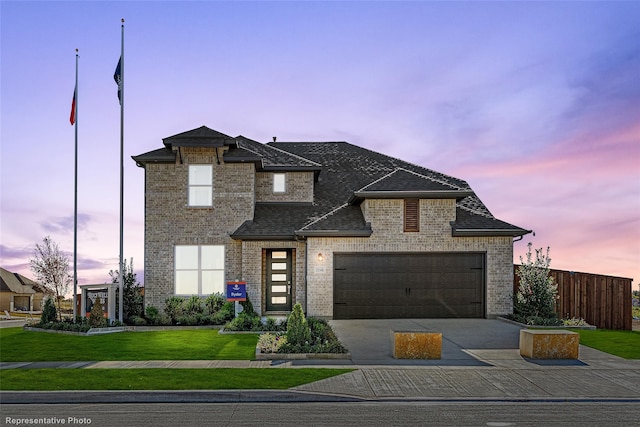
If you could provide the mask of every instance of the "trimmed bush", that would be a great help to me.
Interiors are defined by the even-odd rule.
[[[51,322],[55,322],[57,317],[57,312],[54,301],[51,297],[46,298],[41,317],[40,323],[45,324]]]
[[[300,304],[296,303],[293,308],[292,312],[289,316],[287,322],[287,342],[293,346],[299,346],[308,345],[311,340],[311,332],[307,323],[304,313]]]
[[[107,321],[104,317],[104,312],[102,306],[102,302],[99,296],[97,296],[92,307],[89,318],[89,323],[91,327],[99,328],[107,325]]]
[[[225,329],[233,331],[260,331],[262,326],[260,319],[260,317],[255,314],[247,313],[243,312],[239,313],[238,316],[225,325]]]

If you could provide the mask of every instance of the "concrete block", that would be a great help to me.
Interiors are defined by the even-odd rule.
[[[564,330],[539,330],[521,329],[520,334],[519,347],[521,356],[528,357],[534,359],[578,359],[579,355],[579,334],[575,332]]]
[[[393,357],[400,359],[441,359],[442,347],[442,333],[428,332],[395,331],[391,331],[391,343],[393,351]]]

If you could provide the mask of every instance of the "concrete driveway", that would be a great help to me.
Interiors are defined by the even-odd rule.
[[[450,366],[490,366],[484,360],[519,358],[519,335],[520,327],[500,320],[490,319],[382,319],[370,320],[331,320],[330,324],[340,340],[350,351],[353,363],[357,365],[427,365]],[[390,331],[418,331],[439,332],[443,333],[442,344],[442,358],[438,360],[418,360],[396,359],[392,357]]]

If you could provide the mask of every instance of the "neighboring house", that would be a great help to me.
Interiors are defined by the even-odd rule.
[[[0,267],[0,312],[9,311],[42,311],[42,302],[45,294],[43,289],[39,284],[28,278],[17,273],[14,273]]]
[[[344,142],[274,142],[263,144],[242,136],[234,137],[203,127],[162,139],[165,147],[132,157],[145,171],[145,304],[162,308],[166,299],[172,296],[206,295],[225,291],[225,282],[239,280],[247,282],[247,293],[255,308],[262,316],[287,314],[295,303],[300,303],[308,315],[337,319],[360,318],[391,318],[490,317],[512,313],[513,265],[513,239],[531,232],[495,218],[465,181]]]

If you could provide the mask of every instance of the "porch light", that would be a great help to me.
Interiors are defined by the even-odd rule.
[[[322,253],[318,253],[318,256],[317,257],[319,262],[323,262],[324,258]]]

